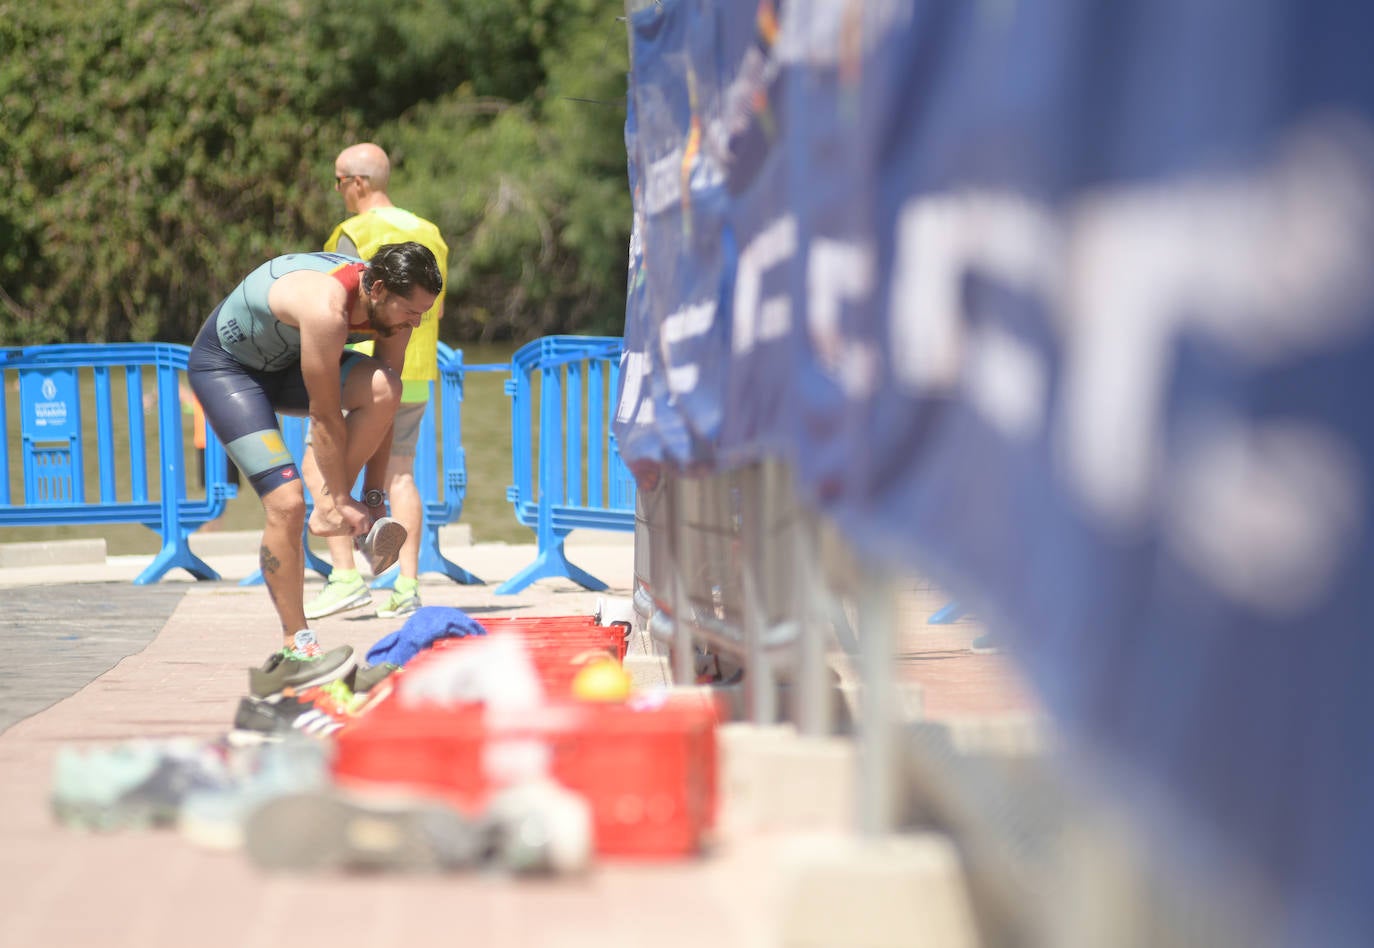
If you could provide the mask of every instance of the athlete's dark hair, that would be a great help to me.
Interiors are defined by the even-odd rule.
[[[386,289],[400,296],[408,296],[414,287],[418,286],[437,296],[443,290],[443,277],[433,253],[417,241],[382,245],[368,261],[368,268],[361,279],[365,290],[369,291],[375,281],[380,280]]]

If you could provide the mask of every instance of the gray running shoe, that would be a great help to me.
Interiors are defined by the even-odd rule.
[[[483,827],[437,799],[414,796],[388,797],[351,796],[332,788],[314,792],[279,795],[263,803],[248,816],[243,829],[244,848],[256,866],[271,870],[348,870],[432,872],[468,868],[480,863],[487,845]]]
[[[262,698],[280,694],[284,688],[303,688],[328,682],[346,675],[353,667],[351,646],[341,646],[317,656],[310,656],[296,649],[283,649],[269,657],[262,667],[249,670],[249,689],[252,696]]]
[[[345,681],[355,695],[368,694],[378,685],[399,669],[399,665],[385,662],[377,665],[357,665]]]
[[[367,606],[372,602],[370,590],[361,576],[357,576],[350,581],[329,580],[320,593],[305,606],[305,615],[307,619],[316,619],[342,612]]]
[[[379,576],[396,563],[401,549],[408,535],[405,527],[398,521],[389,517],[382,517],[375,522],[366,537],[355,538],[355,548],[367,559],[373,576]]]
[[[287,688],[291,693],[282,693],[269,698],[241,697],[234,719],[233,727],[225,737],[229,745],[238,748],[259,746],[269,743],[277,743],[293,736],[300,737],[327,738],[342,727],[342,723],[315,707],[313,703],[294,693],[295,689]]]

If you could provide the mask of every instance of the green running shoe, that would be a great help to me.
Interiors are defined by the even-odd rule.
[[[361,576],[356,574],[350,579],[339,581],[331,578],[320,593],[305,606],[306,619],[317,619],[338,613],[371,605],[372,601],[371,594],[366,583]]]
[[[414,613],[420,608],[421,604],[417,588],[405,592],[393,591],[385,604],[377,609],[377,617],[382,618],[396,618]]]

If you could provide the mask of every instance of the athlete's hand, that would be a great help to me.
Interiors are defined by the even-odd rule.
[[[355,537],[360,536],[365,536],[371,528],[372,522],[369,507],[350,497],[339,507],[340,513],[348,527],[347,535]]]
[[[351,537],[365,535],[371,527],[369,508],[360,502],[347,496],[341,503],[317,503],[309,521],[309,529],[312,534],[325,537],[336,536],[346,536]]]

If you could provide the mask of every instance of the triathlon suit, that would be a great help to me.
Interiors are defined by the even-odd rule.
[[[430,403],[432,384],[439,378],[437,355],[439,324],[445,302],[445,294],[442,289],[432,306],[423,314],[420,325],[412,331],[405,353],[401,374],[402,396],[393,421],[391,451],[393,458],[413,458],[416,453],[420,426]],[[336,227],[324,245],[323,250],[350,254],[365,260],[370,259],[383,245],[408,241],[418,242],[433,253],[441,273],[448,273],[448,247],[434,224],[402,208],[386,206],[373,208],[348,218]],[[413,464],[401,464],[407,471]]]
[[[301,349],[300,330],[276,319],[267,303],[271,284],[287,273],[309,269],[335,277],[349,293],[345,312],[352,313],[366,264],[356,258],[330,252],[280,255],[255,269],[215,308],[196,337],[189,359],[187,377],[210,425],[233,461],[249,479],[260,496],[301,476],[295,462],[284,444],[276,414],[308,414],[309,400],[300,365]],[[367,357],[346,348],[340,356],[341,383],[353,365]],[[350,343],[375,336],[367,325],[349,327]]]

